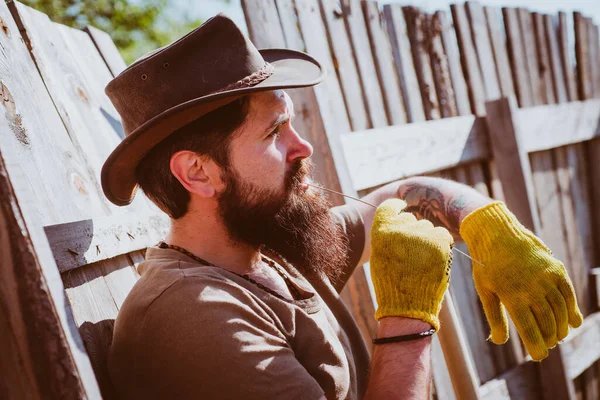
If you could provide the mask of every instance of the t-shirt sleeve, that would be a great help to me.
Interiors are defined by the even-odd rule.
[[[330,209],[330,213],[337,223],[341,226],[343,233],[348,238],[349,251],[349,255],[346,263],[343,267],[343,273],[338,281],[334,286],[339,293],[345,285],[357,266],[364,250],[365,244],[365,238],[364,223],[361,215],[357,208],[349,204],[335,207]]]
[[[225,281],[186,278],[173,286],[150,306],[140,339],[141,358],[135,365],[139,382],[146,382],[145,395],[139,397],[190,399],[320,399],[323,395],[323,390],[297,359],[276,316],[267,308],[262,307],[257,299],[241,287]]]

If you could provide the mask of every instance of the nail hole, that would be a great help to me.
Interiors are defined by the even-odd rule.
[[[167,62],[166,61],[163,65],[163,69],[164,67],[165,69],[169,67],[170,64]]]
[[[146,74],[142,74],[141,77],[142,80],[146,80],[148,77],[148,75]]]

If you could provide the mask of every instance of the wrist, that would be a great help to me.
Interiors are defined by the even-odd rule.
[[[431,329],[432,325],[424,321],[417,319],[402,317],[384,317],[379,320],[378,337],[385,337],[405,335],[423,332]]]

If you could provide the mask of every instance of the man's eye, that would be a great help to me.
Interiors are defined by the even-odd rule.
[[[275,137],[275,138],[279,136],[280,132],[281,126],[279,126],[273,130],[268,136],[268,138]]]

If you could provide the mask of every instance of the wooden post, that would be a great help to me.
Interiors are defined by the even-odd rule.
[[[540,232],[540,220],[537,210],[531,169],[527,152],[521,144],[519,128],[517,121],[517,106],[514,98],[510,97],[486,103],[487,117],[492,153],[498,167],[498,172],[505,194],[505,202],[523,224],[537,234]],[[565,369],[563,355],[559,345],[553,350],[551,350],[548,358],[539,364],[539,370],[544,399],[575,399],[575,388]]]
[[[444,303],[440,315],[440,322],[441,328],[439,334],[439,338],[447,365],[453,388],[457,399],[466,400],[474,400],[478,399],[478,394],[479,380],[474,366],[472,361],[468,356],[469,352],[465,337],[460,327],[460,323],[456,309],[450,293],[446,293]]]
[[[0,353],[0,397],[5,398],[15,398],[46,399],[98,397],[98,390],[93,377],[88,381],[85,390],[72,353],[73,349],[67,340],[49,287],[54,282],[48,282],[33,245],[26,222],[23,217],[1,154],[0,155],[0,245],[2,249],[0,253]]]

